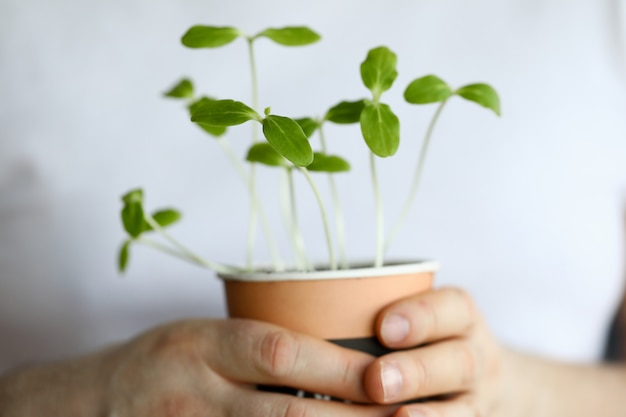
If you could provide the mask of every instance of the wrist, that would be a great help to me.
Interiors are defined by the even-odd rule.
[[[0,414],[4,417],[26,417],[46,415],[53,417],[59,416],[68,417],[96,417],[102,415],[105,410],[105,392],[108,370],[108,350],[97,354],[69,361],[36,366],[14,371],[0,378]]]

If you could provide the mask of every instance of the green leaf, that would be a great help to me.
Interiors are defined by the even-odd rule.
[[[306,166],[309,171],[318,172],[325,172],[332,173],[345,172],[350,170],[350,166],[349,162],[342,158],[338,156],[332,155],[327,155],[317,151],[314,155],[314,161],[310,165]]]
[[[190,48],[214,48],[223,46],[230,43],[241,35],[240,31],[232,27],[219,27],[198,25],[190,28],[183,36],[181,40],[184,45]]]
[[[301,127],[293,120],[286,117],[270,115],[263,120],[263,133],[270,144],[283,156],[297,166],[308,166],[313,160],[313,152],[309,142]]]
[[[188,79],[185,78],[180,81],[168,91],[164,93],[164,96],[172,98],[178,98],[183,99],[192,98],[194,94],[194,88],[192,82]]]
[[[285,158],[268,143],[263,142],[261,143],[256,143],[252,145],[247,154],[246,160],[250,162],[259,163],[270,166],[287,166]]]
[[[365,100],[352,101],[354,102],[347,101],[343,101],[332,107],[328,110],[324,118],[326,120],[339,124],[350,124],[359,122],[361,113],[365,105]]]
[[[317,129],[319,127],[319,123],[315,120],[311,118],[300,118],[298,119],[294,119],[297,124],[301,127],[307,138],[310,138]]]
[[[216,137],[220,137],[226,133],[227,129],[227,128],[223,126],[213,126],[206,124],[201,123],[197,123],[198,126],[203,130],[212,136]]]
[[[118,269],[120,273],[124,273],[126,269],[128,264],[129,256],[129,252],[130,244],[133,242],[130,240],[126,240],[122,245],[120,248],[118,255]]]
[[[476,84],[466,85],[457,90],[455,93],[456,94],[470,101],[472,101],[482,106],[492,110],[497,116],[501,116],[500,101],[498,94],[493,87],[487,84],[481,83]]]
[[[203,123],[195,123],[206,132],[215,137],[220,137],[226,132],[227,128],[223,126],[213,126]],[[192,116],[195,111],[203,105],[209,102],[215,101],[217,100],[207,97],[202,97],[188,106],[190,116]]]
[[[361,65],[360,69],[363,82],[368,89],[372,92],[376,102],[382,93],[390,88],[398,75],[396,68],[397,55],[386,47],[380,46],[369,51],[365,61]]]
[[[307,27],[286,27],[282,28],[268,28],[254,37],[266,37],[281,45],[288,46],[303,46],[317,42],[321,37],[315,32]]]
[[[454,93],[446,82],[434,75],[426,75],[411,82],[406,89],[404,93],[404,97],[407,102],[414,104],[426,104],[440,102],[446,100]]]
[[[209,100],[198,107],[193,113],[191,119],[193,122],[213,126],[232,126],[241,124],[250,120],[262,120],[258,113],[243,103],[232,100]]]
[[[179,221],[182,217],[180,212],[174,209],[163,209],[153,213],[152,216],[158,225],[164,228],[169,226]]]
[[[124,228],[129,235],[134,238],[138,237],[144,230],[144,214],[142,205],[143,203],[143,193],[141,189],[136,189],[129,192],[122,197],[122,201],[124,202],[124,206],[121,212],[121,217]]]
[[[388,105],[381,103],[367,103],[361,114],[360,122],[362,134],[368,146],[373,153],[380,157],[386,157],[394,155],[398,148],[400,139],[400,126],[398,117],[392,111]]]

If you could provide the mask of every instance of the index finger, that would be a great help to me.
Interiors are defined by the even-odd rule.
[[[216,322],[214,326],[207,327],[204,331],[205,336],[201,342],[202,353],[206,363],[216,372],[229,379],[245,383],[287,386],[328,395],[357,402],[371,402],[365,392],[363,384],[363,376],[366,369],[374,359],[371,355],[338,346],[326,341],[302,334],[291,332],[283,328],[266,323],[249,320],[230,319]]]
[[[378,316],[376,327],[380,341],[385,345],[391,348],[408,348],[435,341],[465,335],[473,327],[476,320],[477,313],[471,298],[467,293],[457,288],[450,287],[430,291],[414,295],[394,303],[385,308]]]

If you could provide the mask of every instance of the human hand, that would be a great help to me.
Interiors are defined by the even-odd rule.
[[[377,334],[383,344],[394,349],[402,349],[379,358],[366,369],[365,389],[371,399],[381,404],[396,403],[418,398],[435,397],[424,402],[402,406],[393,417],[435,417],[491,416],[498,405],[502,391],[503,374],[502,365],[505,352],[492,336],[470,297],[464,291],[453,288],[444,288],[423,293],[401,300],[385,308],[378,317]]]
[[[397,407],[348,404],[295,397],[287,395],[256,391],[255,384],[289,386],[362,403],[370,402],[363,387],[363,374],[374,358],[364,353],[346,349],[312,337],[294,333],[270,324],[245,320],[190,320],[162,326],[146,333],[113,351],[108,362],[105,415],[112,417],[208,416],[283,417],[327,416],[340,417],[389,417]]]

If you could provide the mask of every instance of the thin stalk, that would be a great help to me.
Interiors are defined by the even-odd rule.
[[[329,185],[334,209],[334,213],[337,241],[341,269],[347,269],[349,268],[346,251],[346,242],[345,225],[343,211],[340,202],[339,195],[334,176],[332,173],[328,173]],[[325,135],[323,130],[322,121],[319,124],[319,134],[322,151],[326,154],[327,150]]]
[[[258,107],[259,105],[258,82],[258,78],[254,48],[253,46],[254,38],[250,36],[247,40],[251,79],[252,99],[252,108],[257,111],[259,111]],[[253,143],[258,142],[259,138],[258,129],[256,125],[257,124],[253,124]]]
[[[252,163],[249,180],[250,208],[248,223],[248,233],[246,255],[246,269],[249,271],[253,270],[253,254],[256,235],[257,223],[257,215],[258,207],[256,199],[256,182],[255,167]]]
[[[255,164],[251,164],[250,169],[249,183],[250,201],[250,210],[248,226],[248,232],[246,256],[246,266],[248,270],[253,270],[253,258],[254,244],[256,235],[257,217],[257,213],[258,205],[256,201],[256,168]],[[252,104],[254,109],[258,111],[258,86],[256,65],[253,44],[254,38],[247,38],[250,69],[252,84]],[[257,143],[259,134],[256,123],[253,123],[252,130],[252,143]]]
[[[444,100],[438,107],[435,112],[427,129],[424,140],[423,140],[410,190],[400,215],[393,228],[385,244],[384,250],[387,251],[403,225],[410,211],[412,205],[416,197],[425,163],[427,153],[434,129],[434,128],[445,105],[448,100]]]
[[[302,167],[297,167],[304,175],[312,189],[317,200],[321,213],[326,239],[329,254],[330,268],[332,270],[336,270],[337,268],[332,242],[329,226],[328,218],[322,199],[321,195],[307,169]]]
[[[196,254],[179,242],[170,235],[155,221],[151,215],[144,213],[145,220],[154,230],[160,234],[176,248],[180,257],[198,265],[206,267],[220,273],[227,273],[240,271],[238,268],[211,261],[205,259]],[[164,250],[165,246],[157,244],[159,249],[171,254],[176,252],[172,250]]]
[[[288,183],[288,191],[290,204],[289,205],[290,220],[291,220],[290,228],[292,232],[296,254],[297,264],[300,269],[313,270],[312,266],[307,257],[304,243],[297,219],[297,209],[295,195],[295,191],[292,168],[286,168]]]
[[[376,211],[376,246],[375,267],[383,267],[384,245],[384,215],[381,195],[376,168],[375,157],[374,153],[370,152],[370,164],[371,176],[374,194]]]
[[[227,157],[235,167],[241,178],[248,188],[255,202],[261,222],[261,226],[267,240],[271,256],[273,260],[274,268],[277,271],[284,271],[284,264],[280,256],[277,244],[270,227],[269,222],[262,205],[257,192],[252,187],[244,166],[234,153],[227,141],[219,137],[217,140]]]

